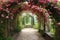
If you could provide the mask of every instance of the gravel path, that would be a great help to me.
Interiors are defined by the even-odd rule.
[[[22,31],[17,35],[19,36],[15,36],[17,37],[13,40],[44,40],[42,36],[38,33],[38,30],[31,28],[26,28],[22,29]]]

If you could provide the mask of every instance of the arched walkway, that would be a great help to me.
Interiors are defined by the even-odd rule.
[[[46,40],[60,40],[60,8],[58,7],[57,6],[57,0],[55,0],[53,3],[52,0],[51,1],[43,0],[44,1],[36,0],[10,0],[7,2],[8,1],[5,2],[1,1],[2,3],[0,5],[0,40],[12,40],[12,36],[13,38],[13,40],[43,40],[45,39],[41,36],[44,36]],[[36,14],[39,26],[38,30],[36,29],[30,28],[23,28],[25,29],[21,28],[24,26],[25,27],[24,25],[22,27],[22,23],[23,25],[24,23],[25,22],[21,23],[23,22],[19,21],[25,19],[23,18],[24,19],[19,19],[19,16],[17,16],[22,14],[23,13],[19,13],[23,11],[30,11],[33,13],[31,14]],[[31,22],[33,26],[34,22],[34,21]],[[30,19],[27,17],[26,15],[26,19]],[[33,20],[35,19],[30,16]],[[28,23],[27,21],[26,25]],[[59,2],[58,5],[60,2],[60,0]],[[30,27],[32,26],[27,26]]]
[[[19,23],[22,22],[22,23],[26,23],[21,21],[25,21],[23,19],[24,18],[28,16],[28,18],[26,19],[26,21],[29,21],[27,20],[30,16],[32,19],[35,19],[35,20],[31,20],[31,22],[32,24],[28,25],[25,24],[25,25],[24,24],[21,24],[25,26],[26,25],[26,26],[29,26],[25,28],[25,27],[21,30],[22,31],[16,34],[13,36],[13,40],[44,40],[44,38],[42,37],[42,35],[38,32],[39,31],[39,28],[38,29],[35,29],[33,27],[34,26],[35,22],[34,22],[34,24],[33,24],[33,21],[36,21],[37,23],[38,20],[37,17],[35,17],[37,15],[33,14],[30,11],[22,11],[20,15],[19,14],[17,19],[19,19],[20,18],[20,20],[16,20],[19,21]],[[29,14],[29,13],[31,13],[30,15],[25,15],[25,14],[27,14],[27,13]],[[24,14],[24,15],[21,15],[21,14]],[[32,26],[32,28],[30,26]],[[24,13],[26,13],[24,14]],[[32,16],[33,15],[33,16]],[[22,17],[21,16],[22,16]],[[21,18],[20,17],[21,17]],[[22,19],[22,20],[21,19]],[[39,22],[38,23],[39,23]],[[20,25],[20,24],[19,24]],[[38,25],[38,24],[37,24]],[[22,27],[22,26],[21,26]],[[35,27],[36,27],[36,26]],[[29,27],[29,28],[28,28]]]
[[[33,21],[38,21],[37,17],[39,16],[35,17],[35,20],[31,20],[31,22],[32,24],[31,25],[32,25],[32,28],[30,27],[30,25],[28,25],[28,27],[22,29],[21,32],[19,32],[19,33],[13,36],[13,40],[46,40],[42,37],[42,35],[38,32],[40,27],[38,29],[35,29],[33,27],[34,24],[36,23],[34,22],[34,24],[33,24]],[[21,17],[21,19],[16,21],[20,21],[20,20],[27,17],[28,16],[27,20],[25,19],[26,21],[29,20],[29,17],[31,17],[32,19],[34,19],[34,15],[36,16],[35,14],[32,14],[32,12],[31,11],[22,11],[20,14],[20,15],[18,14],[17,17],[19,17],[19,18],[16,19],[19,19]],[[24,24],[25,22],[22,22],[22,21],[25,21],[23,20],[21,21],[21,22]],[[26,15],[26,14],[30,14],[30,15]],[[33,16],[32,16],[33,15]],[[20,17],[19,16],[20,16]],[[22,17],[21,17],[22,16]],[[37,20],[36,19],[37,19]],[[43,19],[42,19],[43,20]],[[39,23],[39,22],[38,23]],[[19,24],[20,25],[20,24]],[[44,25],[44,24],[43,24]],[[42,26],[42,25],[41,25]],[[22,27],[22,26],[21,27]],[[29,28],[28,28],[29,27]]]

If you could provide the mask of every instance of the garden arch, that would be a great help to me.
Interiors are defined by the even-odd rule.
[[[35,13],[37,15],[37,19],[38,19],[39,24],[43,24],[44,29],[43,29],[44,31],[41,32],[44,32],[45,31],[45,24],[48,19],[47,16],[45,13],[47,13],[48,14],[47,11],[45,10],[45,8],[40,8],[40,6],[32,5],[31,4],[26,4],[25,2],[24,3],[18,3],[18,4],[16,3],[13,5],[13,3],[11,3],[11,8],[10,5],[7,6],[3,4],[4,6],[3,6],[3,9],[1,8],[0,12],[2,13],[0,14],[3,19],[8,19],[8,21],[6,23],[10,26],[8,26],[8,29],[7,28],[3,28],[6,29],[5,31],[5,33],[3,32],[3,33],[7,38],[9,34],[7,33],[8,31],[7,30],[9,30],[11,32],[12,31],[12,33],[14,33],[13,31],[17,31],[16,27],[19,25],[17,24],[17,19],[16,18],[18,18],[17,15],[22,14],[18,12],[21,12],[22,11],[25,10],[26,12],[27,10],[32,11],[32,13]],[[59,32],[59,28],[60,28],[60,13],[57,13],[57,11],[55,9],[54,12],[52,12],[53,14],[50,14],[55,20],[56,22],[55,25],[58,26],[56,27],[56,36],[58,38],[58,40],[60,39],[60,36],[58,32]],[[8,14],[8,15],[4,16],[4,14],[1,12],[6,11],[4,13],[7,12],[6,14]],[[6,4],[10,4],[10,3],[6,3]],[[0,23],[2,23],[2,21]],[[11,23],[10,21],[12,21]],[[13,7],[13,6],[15,6]],[[2,11],[2,10],[4,10]],[[42,21],[42,20],[44,20]],[[42,22],[44,22],[42,23]],[[56,24],[57,23],[57,25]],[[6,26],[7,27],[7,25]],[[39,29],[41,29],[39,28]],[[16,4],[17,4],[17,5]],[[51,10],[51,9],[50,9]],[[56,12],[56,13],[55,13]],[[3,15],[2,14],[3,14]],[[57,16],[58,15],[58,16]],[[11,25],[12,24],[12,25]],[[4,26],[5,27],[5,26]]]
[[[42,11],[39,6],[32,5],[32,7],[29,5],[28,4],[23,4],[24,7],[23,7],[23,10],[27,11],[27,10],[31,11],[32,10],[33,13],[35,13],[37,15],[37,19],[38,19],[39,24],[43,24],[43,31],[42,32],[43,32],[47,30],[45,28],[46,26],[49,26],[45,24],[49,24],[47,23],[49,21],[49,18],[48,17],[51,16],[51,18],[53,18],[54,21],[56,22],[54,23],[55,26],[58,26],[56,24],[57,23],[57,20],[59,21],[59,18],[58,17],[54,17],[59,14],[56,14],[57,12],[56,13],[55,12],[52,12],[53,14],[49,14],[45,8],[42,8]],[[54,33],[57,36],[56,32],[57,33],[57,31],[55,30],[55,33]],[[27,8],[25,9],[25,6],[27,6]],[[56,29],[56,27],[54,29]],[[42,20],[44,20],[42,21]],[[54,13],[55,13],[55,14]],[[41,18],[41,19],[40,19]],[[58,18],[58,19],[57,18]],[[41,26],[41,25],[40,25]],[[40,29],[40,28],[39,28]]]
[[[29,19],[28,19],[30,17],[31,19],[30,19],[30,25],[32,25],[32,26],[34,25],[34,17],[31,15],[32,13],[30,11],[22,11],[22,12],[20,12],[20,14],[17,15],[18,18],[17,19],[19,19],[19,20],[17,20],[18,21],[20,20],[22,22],[20,24],[26,26],[26,24],[28,24],[28,23],[26,23],[27,22],[27,19],[28,19],[28,22],[29,22]],[[24,18],[29,17],[27,19]],[[31,13],[30,15],[29,13]],[[25,20],[24,19],[25,19]]]

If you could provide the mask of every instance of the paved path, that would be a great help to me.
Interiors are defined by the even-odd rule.
[[[38,30],[31,28],[24,28],[18,35],[18,37],[13,40],[44,40],[38,32]]]

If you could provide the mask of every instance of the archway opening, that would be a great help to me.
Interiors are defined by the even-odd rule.
[[[22,13],[21,11],[19,15],[16,16],[18,16],[17,20],[18,19],[17,21],[20,21],[18,22],[19,24],[18,27],[19,25],[22,29],[25,28],[33,28],[38,29],[39,27],[37,16],[36,14],[32,14],[32,12],[30,11],[22,11]]]

